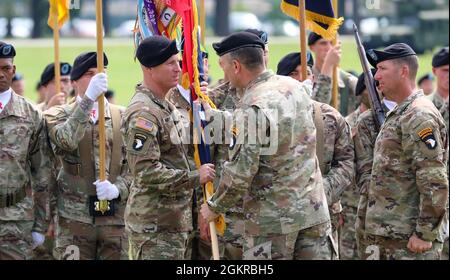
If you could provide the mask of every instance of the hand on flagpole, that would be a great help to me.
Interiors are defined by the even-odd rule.
[[[199,215],[198,218],[198,225],[200,233],[200,239],[201,239],[207,242],[211,242],[211,237],[210,228],[208,223],[205,218],[201,215]]]
[[[209,164],[204,164],[200,166],[199,170],[200,176],[200,184],[204,185],[205,184],[208,182],[212,182],[215,178],[215,168],[213,164],[211,164],[207,163]]]
[[[324,60],[324,65],[323,65],[321,73],[324,75],[331,77],[333,72],[333,68],[339,65],[341,58],[342,51],[341,50],[341,42],[339,41],[338,43],[329,50]]]
[[[201,207],[201,214],[202,216],[208,223],[215,220],[219,215],[210,209],[210,207],[206,204],[208,203],[203,203]]]
[[[207,83],[209,82],[203,81],[200,83],[200,88],[201,92],[206,94],[208,87],[209,84]]]

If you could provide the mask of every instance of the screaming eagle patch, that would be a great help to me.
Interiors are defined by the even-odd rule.
[[[437,145],[437,142],[434,136],[432,128],[428,127],[426,128],[421,130],[418,134],[419,138],[424,142],[428,149],[435,149]]]
[[[138,151],[142,150],[147,139],[147,136],[143,134],[137,133],[136,133],[134,137],[132,148],[136,151]]]

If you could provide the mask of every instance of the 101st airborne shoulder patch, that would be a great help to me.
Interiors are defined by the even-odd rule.
[[[143,134],[139,133],[136,133],[134,136],[132,147],[135,151],[139,151],[143,148],[145,143],[147,140],[147,136]]]
[[[432,128],[428,127],[424,129],[423,129],[420,131],[418,133],[419,138],[424,142],[428,149],[435,149],[437,145],[437,142],[434,136]]]

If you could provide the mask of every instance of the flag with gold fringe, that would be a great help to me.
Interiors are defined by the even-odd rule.
[[[49,10],[49,15],[47,23],[52,29],[56,29],[55,22],[55,16],[57,17],[58,29],[60,29],[69,18],[70,15],[69,10],[69,4],[67,0],[49,0],[50,7]]]
[[[203,164],[211,163],[211,159],[209,147],[206,143],[203,129],[206,124],[200,117],[200,111],[193,107],[193,102],[199,98],[209,103],[212,108],[216,108],[207,95],[201,92],[200,87],[200,79],[203,75],[203,62],[201,53],[197,6],[195,0],[138,0],[138,13],[135,28],[135,44],[138,45],[140,41],[150,36],[161,35],[166,37],[172,40],[176,38],[178,47],[182,52],[182,79],[181,86],[191,92],[192,119],[194,130],[194,143],[195,151],[194,156],[197,167]],[[220,215],[215,222],[216,229],[218,234],[223,235],[225,228],[225,221],[223,215]],[[205,185],[205,190],[210,197],[214,192],[214,188],[211,182]]]
[[[320,35],[324,38],[330,40],[334,39],[340,26],[343,22],[343,17],[335,18],[331,0],[305,0],[305,6],[306,22],[307,28]],[[281,10],[287,15],[299,21],[299,4],[298,0],[281,0]]]
[[[211,163],[211,159],[209,145],[206,144],[203,129],[206,124],[200,117],[199,111],[194,108],[193,102],[199,98],[209,103],[214,108],[216,107],[211,101],[206,94],[202,93],[200,89],[200,74],[203,70],[202,63],[197,7],[195,0],[166,0],[167,5],[175,11],[182,18],[183,38],[182,82],[182,86],[186,89],[190,88],[192,108],[191,112],[197,116],[193,116],[194,134],[194,141],[200,144],[195,145],[195,151],[194,156],[197,167],[203,164]],[[224,216],[220,215],[215,221],[215,226],[218,233],[223,236],[225,228],[225,223]],[[204,199],[214,193],[214,185],[210,182],[205,185]],[[199,124],[196,120],[196,119],[200,120]],[[196,141],[195,138],[201,138]]]

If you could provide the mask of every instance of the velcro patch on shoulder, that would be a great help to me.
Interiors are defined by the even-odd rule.
[[[147,140],[147,136],[143,134],[137,133],[134,136],[132,148],[136,151],[141,151],[144,146],[144,145]]]
[[[136,121],[136,128],[139,128],[145,131],[147,131],[151,133],[156,130],[156,125],[152,122],[142,117],[138,117]]]
[[[424,142],[428,149],[435,149],[437,145],[437,142],[434,135],[433,131],[431,127],[426,127],[418,132],[418,135],[420,139]]]

